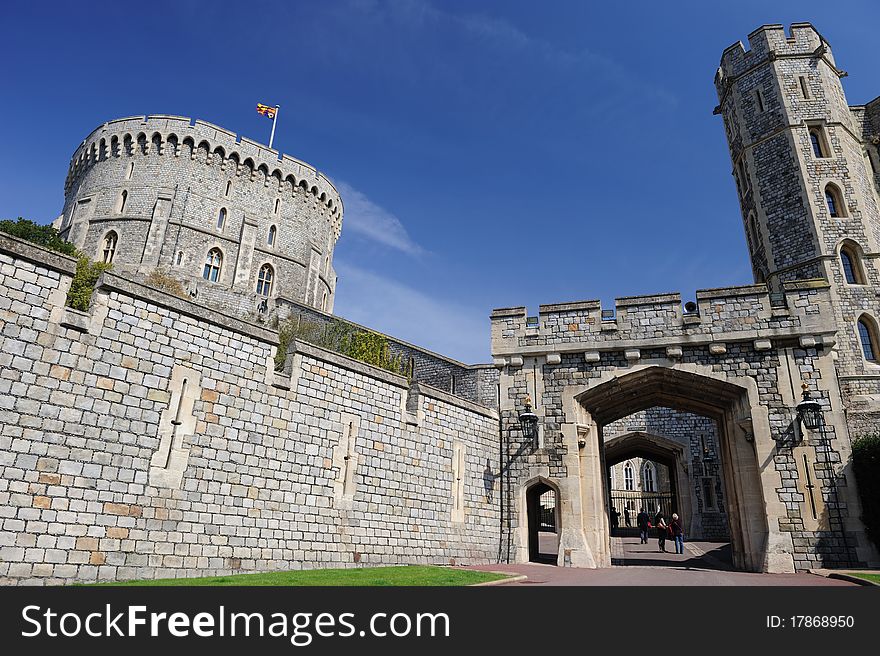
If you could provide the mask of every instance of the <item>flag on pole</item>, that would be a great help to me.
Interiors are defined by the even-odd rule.
[[[272,149],[278,112],[280,108],[280,104],[272,107],[259,103],[258,102],[256,108],[258,113],[269,118],[273,121],[272,128],[269,140],[269,148]]]
[[[274,120],[276,113],[276,107],[273,107],[258,103],[256,107],[258,113],[269,118]]]

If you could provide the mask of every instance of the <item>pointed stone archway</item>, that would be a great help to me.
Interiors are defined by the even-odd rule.
[[[641,431],[633,431],[615,437],[604,442],[604,457],[607,469],[632,457],[640,456],[666,466],[669,470],[671,487],[674,502],[673,510],[681,515],[689,531],[693,530],[695,523],[695,507],[687,464],[687,453],[684,445],[665,437]]]
[[[545,479],[540,478],[526,487],[525,493],[526,499],[528,534],[528,551],[529,561],[548,564],[557,564],[559,553],[559,538],[560,524],[559,520],[560,500],[558,488]],[[544,502],[552,499],[552,505]]]
[[[697,365],[643,365],[622,370],[605,372],[595,383],[585,387],[568,387],[564,395],[566,411],[576,418],[572,425],[562,425],[563,433],[571,436],[570,443],[577,443],[584,536],[592,556],[600,566],[610,566],[609,525],[606,511],[608,501],[604,474],[606,466],[601,427],[636,412],[659,405],[708,417],[717,422],[724,480],[727,484],[726,502],[730,527],[734,565],[742,570],[786,572],[793,571],[790,535],[778,531],[778,518],[785,517],[785,509],[773,493],[780,478],[773,465],[773,446],[766,409],[760,404],[754,380],[749,378],[730,378]]]

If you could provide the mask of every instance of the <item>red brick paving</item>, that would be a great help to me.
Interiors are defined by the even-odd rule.
[[[808,573],[788,574],[766,574],[734,571],[731,563],[728,543],[686,542],[684,555],[674,554],[674,542],[667,540],[667,553],[659,552],[656,538],[650,539],[648,544],[641,544],[638,538],[615,538],[611,540],[614,567],[598,569],[568,568],[537,564],[483,565],[476,569],[507,572],[528,577],[526,581],[511,583],[506,585],[601,586],[828,586],[855,585],[849,582]]]
[[[787,574],[770,574],[691,568],[648,566],[618,566],[596,569],[572,568],[535,564],[493,564],[471,567],[480,570],[503,572],[528,576],[528,580],[506,584],[510,586],[533,586],[537,585],[554,586],[846,586],[856,586],[851,583],[807,573]]]

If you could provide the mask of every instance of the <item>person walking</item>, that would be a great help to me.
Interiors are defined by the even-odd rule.
[[[625,506],[624,512],[625,522],[626,527],[630,527],[631,525],[631,517],[630,510],[628,506]]]
[[[678,554],[683,554],[683,526],[681,520],[677,514],[673,512],[671,526],[675,547],[675,552]]]
[[[645,508],[643,506],[640,513],[637,516],[636,520],[639,531],[641,544],[648,544],[648,531],[650,523],[650,520]]]
[[[620,513],[612,506],[610,516],[611,529],[614,530],[619,527],[619,523]]]
[[[658,510],[655,516],[654,525],[657,529],[658,545],[658,551],[666,553],[665,545],[667,534],[668,526],[662,513],[662,511],[658,506]]]

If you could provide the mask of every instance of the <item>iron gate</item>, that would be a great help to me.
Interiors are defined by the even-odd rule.
[[[640,492],[636,491],[623,493],[616,491],[611,496],[611,507],[619,513],[619,527],[624,528],[628,526],[636,527],[636,517],[643,507],[649,515],[649,521],[653,522],[658,510],[662,512],[668,523],[674,511],[676,511],[673,493],[660,493]],[[627,522],[627,514],[630,522]]]

